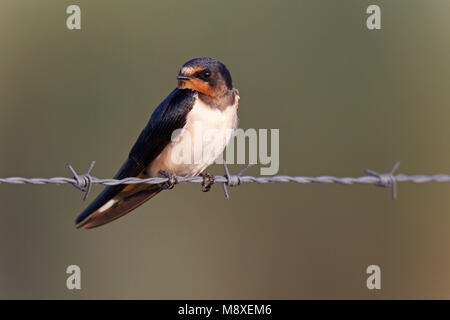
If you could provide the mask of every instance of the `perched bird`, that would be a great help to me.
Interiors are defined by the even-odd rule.
[[[203,172],[223,151],[230,139],[233,131],[237,126],[238,119],[237,115],[239,96],[238,90],[233,88],[231,74],[223,63],[211,58],[196,58],[186,62],[182,67],[177,77],[178,85],[162,102],[155,110],[129,153],[128,158],[116,174],[114,179],[122,179],[128,177],[137,177],[142,178],[155,177],[161,174],[171,178],[177,175],[202,175],[212,180],[212,176]],[[97,227],[112,221],[128,213],[156,195],[162,190],[173,187],[173,182],[153,185],[145,184],[119,185],[106,187],[92,203],[80,214],[76,220],[78,227],[91,228]],[[208,191],[208,186],[204,186],[204,191]]]

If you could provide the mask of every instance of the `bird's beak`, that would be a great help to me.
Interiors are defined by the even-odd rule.
[[[178,80],[189,80],[193,79],[193,77],[182,74],[179,74],[177,77]]]

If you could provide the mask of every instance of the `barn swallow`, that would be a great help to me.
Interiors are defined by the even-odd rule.
[[[122,179],[128,177],[137,177],[141,178],[156,177],[162,172],[173,176],[200,175],[221,154],[228,143],[233,131],[237,126],[238,119],[237,115],[239,96],[238,90],[233,88],[231,74],[223,63],[211,58],[196,58],[186,62],[181,68],[177,77],[178,85],[161,103],[154,111],[145,127],[132,148],[127,159],[114,177],[116,179]],[[78,217],[76,221],[78,228],[94,228],[110,222],[128,213],[167,188],[167,184],[137,184],[123,185],[105,187],[99,195]],[[204,130],[212,130],[222,134],[216,135],[209,139],[201,139],[200,148],[212,150],[207,156],[201,158],[197,161],[185,161],[191,159],[174,160],[182,154],[191,156],[199,146],[187,138],[206,132]],[[174,132],[178,132],[175,139],[173,139]]]

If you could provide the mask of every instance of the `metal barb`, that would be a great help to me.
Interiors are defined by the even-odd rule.
[[[224,162],[224,166],[226,182],[223,183],[223,187],[225,196],[228,200],[230,198],[227,186],[233,187],[237,186],[241,184],[241,180],[240,178],[241,174],[247,170],[247,169],[253,165],[254,164],[248,164],[235,175],[231,175],[227,166],[226,162]]]
[[[369,174],[378,178],[379,178],[379,182],[376,183],[377,186],[388,187],[392,187],[392,198],[394,201],[397,197],[397,183],[396,178],[394,175],[395,172],[398,168],[400,164],[400,161],[397,161],[388,173],[379,173],[375,171],[368,169],[365,170],[365,173]]]
[[[68,163],[67,164],[68,169],[70,170],[73,175],[73,178],[76,182],[71,184],[81,191],[84,192],[83,201],[85,201],[90,193],[93,180],[91,175],[90,174],[90,173],[93,168],[95,164],[95,161],[92,161],[86,173],[78,175],[77,173],[72,166]]]

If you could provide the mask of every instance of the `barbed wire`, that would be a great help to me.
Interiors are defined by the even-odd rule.
[[[390,187],[392,190],[392,198],[396,200],[397,194],[397,182],[404,182],[420,183],[439,182],[450,182],[450,174],[416,175],[394,174],[399,166],[400,162],[396,162],[392,168],[388,173],[380,173],[369,169],[365,170],[367,176],[353,177],[317,176],[316,177],[280,175],[274,176],[242,176],[243,172],[248,169],[251,165],[247,166],[234,175],[230,173],[226,164],[224,164],[225,175],[216,175],[210,177],[210,184],[215,183],[222,183],[226,198],[230,198],[227,187],[234,187],[246,183],[257,183],[261,184],[274,183],[297,183],[302,184],[317,183],[330,184],[334,183],[346,185],[359,184],[366,184],[384,187]],[[63,177],[41,178],[34,178],[14,177],[0,178],[0,184],[30,184],[34,185],[53,184],[70,184],[85,193],[83,199],[85,201],[93,184],[99,184],[109,186],[113,186],[121,184],[159,184],[168,183],[172,186],[177,183],[205,183],[205,176],[172,176],[166,175],[162,177],[142,178],[130,177],[122,179],[102,179],[95,177],[90,174],[95,162],[94,160],[90,165],[86,173],[78,174],[69,163],[67,166],[74,176],[71,178]]]

